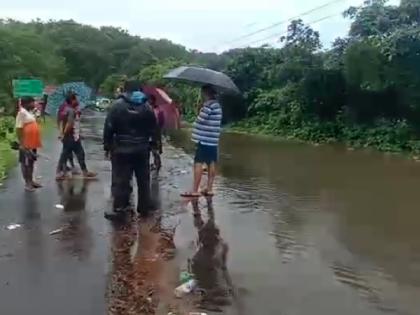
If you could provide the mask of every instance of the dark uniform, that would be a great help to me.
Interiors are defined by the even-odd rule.
[[[113,149],[115,144],[115,134],[114,137],[111,143],[107,145],[106,151],[108,152],[111,164],[112,177],[111,178],[111,194],[113,198],[115,194],[114,192],[115,188],[115,180],[117,177],[116,171],[116,167],[114,167],[115,161],[115,160],[112,153],[113,153]],[[119,104],[124,104],[124,102],[118,100],[124,99],[124,94],[120,93],[117,97],[117,102],[112,106],[115,106]],[[130,200],[131,202],[132,187],[131,182],[130,185]],[[110,116],[108,115],[105,122],[105,127],[108,123],[108,121]],[[126,206],[131,206],[131,203],[128,205]],[[103,129],[106,130],[106,128]]]
[[[122,212],[126,210],[129,203],[131,191],[131,185],[130,183],[134,173],[136,177],[138,189],[138,195],[137,210],[139,214],[146,215],[152,206],[150,200],[150,167],[149,162],[151,145],[154,151],[156,148],[156,138],[157,122],[153,111],[147,102],[140,103],[136,103],[124,96],[121,96],[110,110],[107,117],[104,128],[104,149],[109,153],[112,149],[113,185],[114,204],[113,205],[114,215],[118,215]]]

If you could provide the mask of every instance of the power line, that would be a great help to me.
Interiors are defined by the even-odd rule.
[[[256,40],[246,44],[243,44],[239,47],[244,47],[253,45],[260,42],[268,40],[275,37],[279,37],[287,34],[288,32],[289,31],[285,31],[283,32],[272,34],[268,36],[261,39]],[[334,17],[341,15],[341,11],[340,13],[338,13],[322,17],[322,18],[312,21],[311,21],[306,24],[310,26],[312,25],[331,18]]]
[[[334,4],[337,3],[345,1],[346,0],[334,0],[314,8],[308,11],[302,13],[291,18],[277,22],[268,26],[257,30],[234,39],[224,43],[226,44],[230,44],[238,41],[255,35],[268,30],[274,28],[283,24],[299,18],[308,15],[321,9],[325,8]]]

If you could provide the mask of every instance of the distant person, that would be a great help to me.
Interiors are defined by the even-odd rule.
[[[160,106],[158,105],[156,101],[156,97],[154,95],[150,95],[148,99],[149,99],[149,103],[152,107],[157,121],[157,142],[158,150],[153,153],[154,164],[154,168],[158,171],[159,171],[162,165],[161,160],[161,154],[163,153],[162,140],[162,134],[165,123],[165,118],[164,113]]]
[[[127,205],[129,204],[130,192],[130,183],[134,173],[136,177],[138,190],[137,211],[140,216],[146,217],[152,209],[152,205],[150,195],[150,144],[153,152],[157,150],[156,132],[157,124],[154,112],[147,102],[147,96],[140,91],[140,83],[137,81],[126,81],[124,91],[125,91],[109,111],[104,128],[104,135],[103,139],[104,147],[107,157],[112,150],[113,166],[115,174],[118,174],[114,180],[114,198],[112,210],[105,213],[105,218],[112,220],[117,220],[125,217],[128,212]]]
[[[67,97],[66,97],[64,102],[60,106],[57,113],[57,120],[56,120],[58,131],[59,129],[59,139],[62,140],[63,138],[63,127],[64,127],[63,123],[66,117],[66,115],[67,107],[71,107],[72,98],[72,94],[68,93]],[[66,162],[66,173],[70,171],[73,175],[77,175],[79,173],[76,168],[75,165],[74,161],[73,154],[71,154]],[[57,173],[59,173],[62,171],[57,169]],[[69,166],[67,166],[68,162]]]
[[[66,177],[66,164],[72,154],[75,154],[77,158],[84,177],[88,179],[95,178],[97,174],[88,171],[85,160],[85,152],[82,144],[80,132],[80,121],[81,113],[76,95],[72,95],[70,98],[70,102],[69,106],[66,106],[63,119],[63,131],[62,135],[63,149],[58,164],[57,171],[58,171],[56,179],[59,180],[64,180]]]
[[[19,144],[19,160],[23,177],[25,182],[25,190],[32,192],[37,188],[41,188],[42,185],[34,181],[33,175],[35,162],[37,159],[37,150],[42,146],[41,139],[40,129],[35,116],[32,112],[35,107],[35,103],[34,98],[28,97],[22,99],[16,118],[16,131]]]
[[[220,104],[216,98],[217,93],[213,87],[208,84],[201,89],[203,104],[194,124],[192,134],[192,139],[196,144],[196,151],[194,161],[194,170],[193,187],[192,191],[181,194],[184,197],[198,197],[201,195],[199,191],[201,180],[203,173],[203,165],[207,165],[208,169],[208,179],[206,188],[201,193],[206,196],[214,196],[213,185],[216,174],[216,164],[218,161],[218,148],[221,129],[222,113],[222,109]]]
[[[41,116],[43,120],[44,124],[46,119],[46,117],[45,119],[46,115],[46,108],[48,101],[48,94],[44,94],[41,102]]]

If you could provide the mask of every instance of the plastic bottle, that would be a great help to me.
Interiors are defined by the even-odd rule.
[[[186,295],[190,293],[195,289],[197,285],[197,281],[193,279],[192,279],[187,282],[177,287],[174,291],[174,293],[177,298],[181,298]]]
[[[190,273],[186,271],[182,271],[180,274],[179,279],[180,283],[183,284],[191,280],[192,278],[193,280],[193,275]]]

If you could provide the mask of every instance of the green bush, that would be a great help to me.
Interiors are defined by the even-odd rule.
[[[5,177],[7,169],[14,164],[16,160],[15,155],[10,146],[10,142],[15,140],[14,125],[14,117],[0,117],[0,181]]]

